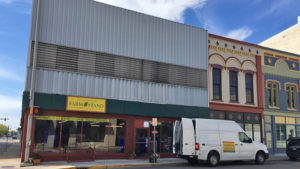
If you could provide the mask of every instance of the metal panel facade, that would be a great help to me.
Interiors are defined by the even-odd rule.
[[[36,92],[54,94],[59,94],[79,96],[93,97],[113,99],[121,100],[136,101],[151,103],[184,105],[193,106],[208,107],[207,90],[199,88],[189,88],[180,86],[145,82],[134,80],[121,79],[83,74],[74,73],[63,71],[43,69],[37,69],[36,86]],[[29,85],[27,82],[26,86],[26,90],[29,91]],[[27,78],[30,79],[31,72]]]
[[[208,36],[206,30],[174,22],[151,16],[108,5],[90,0],[41,0],[39,35],[39,41],[42,42],[55,44],[94,51],[98,51],[112,54],[173,64],[197,68],[207,70],[207,46]],[[36,13],[34,4],[33,9],[32,23],[35,23]],[[34,40],[34,27],[32,24],[31,29],[31,40]]]

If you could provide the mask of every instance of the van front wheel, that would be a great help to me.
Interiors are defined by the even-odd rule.
[[[219,155],[215,152],[210,152],[207,159],[207,163],[211,166],[217,166],[219,163]]]
[[[256,155],[256,156],[255,160],[256,164],[264,164],[266,157],[265,159],[265,154],[262,152],[258,152]]]

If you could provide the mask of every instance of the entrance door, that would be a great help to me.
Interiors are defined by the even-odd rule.
[[[148,129],[136,129],[136,154],[137,156],[141,156],[145,155],[148,151]]]

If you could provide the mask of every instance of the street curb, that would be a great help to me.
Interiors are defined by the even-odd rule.
[[[97,169],[110,168],[114,168],[131,167],[142,167],[155,166],[172,165],[184,164],[187,162],[180,162],[168,163],[164,162],[166,163],[152,163],[136,164],[124,164],[108,165],[98,165],[86,167],[82,166],[78,167],[72,167],[62,168],[65,169],[80,169],[82,168],[87,169],[85,168],[90,169]]]

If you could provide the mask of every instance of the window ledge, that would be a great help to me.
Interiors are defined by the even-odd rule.
[[[269,106],[270,109],[280,109],[280,107],[274,106]]]
[[[252,102],[246,102],[247,105],[256,105]]]
[[[239,103],[241,102],[237,101],[230,101],[230,103],[240,104]]]
[[[225,102],[222,100],[212,99],[212,101],[217,102]]]
[[[297,111],[297,109],[292,108],[288,108],[289,111]]]

